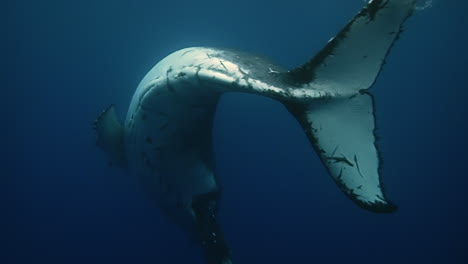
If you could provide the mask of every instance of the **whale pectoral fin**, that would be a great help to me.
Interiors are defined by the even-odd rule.
[[[104,110],[97,118],[94,123],[94,128],[97,134],[97,138],[96,145],[105,151],[109,155],[110,159],[110,163],[119,167],[125,167],[126,163],[125,155],[124,150],[124,127],[118,119],[115,109],[114,105],[111,105]]]
[[[198,233],[203,251],[208,264],[231,264],[230,251],[220,225],[217,219],[218,204],[220,193],[219,191],[215,192],[200,194],[193,197],[192,207],[195,217],[195,226]]]
[[[336,36],[330,40],[322,50],[313,58],[302,66],[291,71],[289,75],[296,83],[312,84],[316,87],[326,87],[326,90],[341,93],[351,92],[369,88],[373,84],[379,73],[389,51],[402,31],[402,25],[413,12],[415,0],[373,0],[368,3]]]
[[[305,106],[291,105],[286,105],[288,109],[297,119],[305,131],[309,139],[329,173],[343,192],[361,207],[376,212],[391,212],[397,208],[385,198],[380,178],[380,161],[379,154],[376,144],[373,99],[370,94],[364,93],[350,98],[342,99],[330,99]]]

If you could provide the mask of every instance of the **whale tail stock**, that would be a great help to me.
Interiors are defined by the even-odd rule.
[[[390,50],[402,31],[402,25],[414,10],[414,0],[373,0],[368,3],[316,56],[302,66],[288,72],[286,78],[292,81],[301,90],[313,89],[324,94],[320,99],[309,102],[283,102],[287,108],[296,118],[305,131],[307,136],[329,173],[343,192],[361,207],[376,212],[392,212],[397,208],[386,198],[380,179],[380,156],[376,145],[374,100],[368,90],[374,83]]]

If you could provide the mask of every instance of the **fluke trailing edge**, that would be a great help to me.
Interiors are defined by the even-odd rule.
[[[173,53],[155,65],[140,83],[132,99],[124,125],[119,122],[113,106],[107,108],[96,120],[97,144],[108,153],[113,164],[125,168],[140,179],[148,192],[163,210],[182,226],[194,232],[199,239],[209,264],[224,264],[231,263],[230,251],[216,217],[220,192],[220,183],[214,172],[214,163],[212,147],[212,124],[218,100],[223,93],[232,91],[251,93],[271,97],[283,103],[299,122],[324,165],[341,190],[359,206],[375,212],[393,212],[396,208],[386,197],[381,184],[379,153],[375,141],[375,109],[372,96],[368,90],[376,80],[386,56],[402,30],[402,25],[414,10],[414,0],[375,0],[369,2],[316,56],[302,66],[288,71],[258,57],[228,50],[201,47],[184,49]]]

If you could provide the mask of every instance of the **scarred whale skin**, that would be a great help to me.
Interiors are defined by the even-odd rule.
[[[393,212],[396,208],[386,197],[381,183],[380,158],[375,139],[375,107],[373,98],[368,89],[372,87],[393,44],[402,31],[402,25],[413,12],[415,0],[375,0],[369,2],[319,53],[302,66],[291,70],[286,70],[275,64],[258,56],[230,50],[202,47],[187,48],[172,53],[153,67],[140,83],[133,97],[124,123],[119,123],[114,106],[109,107],[96,119],[97,145],[107,152],[112,163],[125,169],[137,177],[153,200],[170,216],[183,227],[194,233],[199,240],[209,264],[231,264],[230,252],[216,217],[220,192],[220,181],[214,171],[214,161],[212,145],[212,124],[219,97],[226,92],[245,92],[269,97],[282,102],[303,128],[311,144],[339,188],[359,206],[374,212]]]

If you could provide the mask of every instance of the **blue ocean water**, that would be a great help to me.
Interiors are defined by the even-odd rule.
[[[2,89],[3,141],[2,182],[4,198],[2,220],[4,246],[0,250],[4,263],[187,263],[204,264],[200,248],[147,200],[136,180],[117,169],[108,167],[104,154],[94,146],[93,120],[109,103],[114,103],[123,119],[134,90],[141,78],[157,62],[173,51],[190,46],[208,46],[234,48],[264,55],[289,68],[302,64],[315,54],[363,5],[362,0],[218,1],[207,0],[193,1],[106,1],[17,0],[6,2],[5,64],[6,82]],[[269,99],[245,94],[230,94],[222,98],[215,121],[214,138],[218,172],[224,184],[220,216],[226,237],[232,249],[234,263],[468,263],[467,154],[467,69],[468,53],[466,3],[454,0],[434,1],[432,7],[416,13],[405,25],[405,31],[391,52],[383,71],[372,90],[376,99],[381,150],[384,159],[383,178],[388,196],[400,208],[396,213],[383,215],[363,211],[344,196],[327,174],[299,126],[282,105]]]

